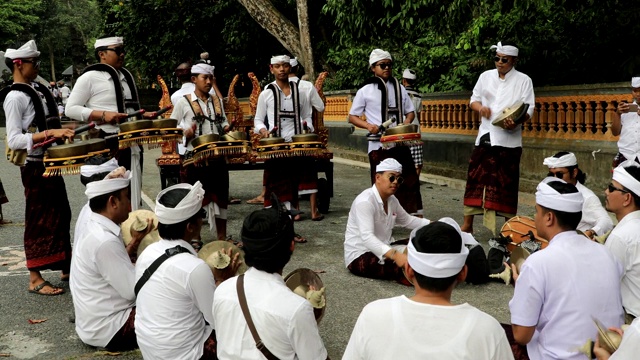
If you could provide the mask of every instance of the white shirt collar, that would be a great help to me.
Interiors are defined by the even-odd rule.
[[[103,226],[109,231],[113,233],[115,235],[119,237],[120,235],[121,229],[119,225],[114,223],[112,220],[98,213],[92,212],[91,217],[92,220],[97,222]]]

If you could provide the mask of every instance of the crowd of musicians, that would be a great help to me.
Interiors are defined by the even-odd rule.
[[[515,69],[520,51],[514,44],[495,44],[495,68],[480,74],[469,103],[482,119],[470,159],[462,225],[450,218],[424,219],[419,177],[423,157],[421,144],[384,143],[383,131],[416,122],[415,72],[406,68],[401,81],[393,77],[393,58],[389,52],[375,48],[367,61],[373,76],[357,91],[349,115],[349,123],[367,130],[371,183],[353,200],[345,232],[344,255],[346,269],[357,276],[394,281],[415,288],[415,294],[374,301],[361,310],[344,354],[343,359],[588,359],[634,359],[640,346],[640,220],[640,115],[636,101],[640,96],[640,78],[632,78],[633,104],[621,103],[614,117],[613,132],[621,137],[604,208],[596,194],[584,185],[586,178],[574,153],[563,151],[545,159],[535,197],[535,234],[526,245],[531,254],[522,265],[510,261],[509,240],[499,234],[497,217],[509,219],[517,215],[520,159],[522,152],[521,124],[533,115],[535,97],[531,78]],[[39,52],[33,39],[17,49],[6,49],[5,58],[15,83],[3,93],[9,149],[27,156],[20,169],[26,200],[24,246],[30,276],[28,290],[37,295],[56,296],[65,292],[42,277],[41,270],[61,270],[61,281],[69,281],[75,313],[76,333],[85,344],[116,351],[140,348],[144,359],[328,359],[311,303],[288,288],[281,275],[294,250],[294,243],[307,241],[293,230],[301,194],[310,194],[312,220],[323,220],[317,208],[317,175],[310,157],[277,157],[265,161],[262,196],[264,207],[243,219],[241,247],[222,250],[218,256],[227,259],[226,266],[213,266],[198,257],[202,224],[206,221],[218,240],[225,241],[229,199],[229,171],[224,157],[211,157],[204,166],[182,166],[181,182],[158,193],[152,218],[138,219],[144,226],[120,227],[141,204],[143,154],[140,146],[113,149],[111,156],[91,158],[79,169],[87,200],[74,227],[73,252],[70,231],[72,214],[62,176],[46,176],[46,146],[51,138],[61,143],[78,135],[74,130],[51,125],[58,112],[49,90],[34,83],[40,65]],[[95,125],[89,136],[111,140],[119,133],[119,125],[141,109],[133,76],[123,67],[126,54],[122,37],[105,37],[94,42],[96,62],[82,73],[66,102],[65,116]],[[269,67],[274,79],[258,97],[253,132],[263,138],[278,137],[289,144],[296,135],[314,131],[311,113],[325,108],[313,84],[297,77],[297,59],[283,55],[272,57]],[[179,65],[175,72],[184,84],[172,97],[173,114],[185,137],[176,146],[185,163],[194,150],[193,141],[205,135],[229,133],[235,124],[225,116],[223,98],[216,84],[213,67],[204,55],[198,63]],[[453,304],[450,297],[458,282],[481,284],[495,279],[515,286],[510,305],[511,325],[500,324],[496,319],[468,304]],[[493,233],[487,254],[472,234],[476,214]],[[520,114],[498,119],[502,110],[520,102],[529,106]],[[396,225],[412,230],[409,239],[395,241],[391,233]],[[139,252],[141,241],[154,231],[159,239]],[[623,339],[613,347],[607,345],[614,333]],[[604,336],[594,322],[612,328]],[[156,112],[138,114],[138,118],[155,118]],[[238,275],[243,259],[249,269]],[[615,228],[608,211],[616,216]]]

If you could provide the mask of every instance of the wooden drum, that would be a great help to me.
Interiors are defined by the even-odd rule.
[[[404,125],[400,125],[387,129],[384,134],[380,139],[383,147],[386,148],[392,147],[396,145],[412,146],[413,145],[422,145],[421,136],[419,130],[418,125],[414,124],[406,124]]]

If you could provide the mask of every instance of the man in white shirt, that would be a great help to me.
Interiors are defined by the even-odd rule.
[[[408,245],[408,260],[403,269],[415,287],[415,294],[409,298],[404,295],[392,298],[378,300],[368,304],[362,311],[356,323],[342,360],[407,359],[462,359],[507,360],[514,358],[504,330],[496,319],[468,304],[455,305],[451,303],[452,292],[456,285],[465,280],[467,273],[466,259],[469,251],[464,244],[459,226],[452,218],[444,218],[419,229]]]
[[[420,122],[419,118],[422,107],[422,100],[420,94],[414,87],[417,77],[415,71],[407,68],[403,72],[402,84],[405,88],[409,97],[414,105],[415,112],[415,117],[411,124],[417,124],[420,128]],[[423,165],[423,143],[410,146],[412,156],[418,176],[420,175]]]
[[[108,174],[104,180],[88,183],[85,192],[89,200],[89,205],[92,211],[82,237],[74,245],[74,256],[71,263],[70,286],[74,303],[76,331],[80,339],[88,345],[107,348],[112,351],[129,350],[137,347],[134,326],[135,305],[134,282],[134,266],[129,258],[135,255],[141,240],[153,228],[149,225],[145,231],[133,233],[133,238],[130,244],[125,247],[120,232],[120,224],[127,219],[131,208],[129,194],[130,172],[120,167]]]
[[[385,149],[380,141],[381,137],[381,128],[384,123],[387,128],[401,124],[409,124],[415,119],[415,108],[406,90],[397,79],[392,76],[393,62],[390,53],[381,49],[374,49],[369,56],[370,69],[374,76],[368,80],[364,86],[359,89],[354,98],[349,113],[349,122],[355,126],[369,131],[370,135],[367,136],[371,179],[371,183],[375,183],[375,167],[383,160],[387,158],[393,158],[403,165],[404,171],[405,184],[396,195],[404,209],[411,214],[421,215],[423,210],[419,179],[415,171],[415,167],[409,147],[398,145]],[[392,124],[385,124],[391,120]],[[361,117],[365,114],[366,120]]]
[[[617,144],[619,151],[613,161],[612,165],[613,169],[626,160],[634,160],[639,163],[640,149],[640,112],[638,105],[640,98],[640,77],[633,77],[631,81],[631,94],[633,99],[632,103],[620,102],[617,109],[612,118],[612,134],[615,136],[620,136]]]
[[[618,325],[624,320],[620,291],[621,265],[605,247],[588,239],[575,231],[581,217],[583,199],[576,187],[560,179],[548,177],[537,186],[535,223],[538,236],[549,240],[549,244],[544,250],[536,251],[527,258],[519,274],[515,265],[511,265],[515,282],[514,296],[509,303],[514,340],[521,345],[527,345],[528,356],[533,360],[550,359],[579,360],[585,357],[578,349],[588,340],[596,338],[598,332],[591,318],[595,318],[607,326]]]
[[[576,229],[581,231],[588,237],[592,239],[596,236],[605,234],[613,228],[613,222],[607,212],[602,205],[597,195],[592,191],[583,185],[586,180],[586,174],[579,168],[576,156],[570,152],[559,152],[551,157],[545,158],[543,164],[549,168],[549,172],[547,176],[560,178],[566,182],[574,185],[583,196],[584,200],[582,211],[582,218]]]
[[[192,141],[197,137],[211,133],[223,135],[229,130],[229,124],[224,114],[224,110],[217,96],[213,96],[208,92],[212,89],[213,66],[203,63],[198,63],[191,67],[191,79],[195,86],[194,91],[184,95],[176,101],[172,116],[179,121],[178,126],[183,129],[186,142],[186,152],[193,151]],[[212,232],[217,232],[217,240],[226,240],[227,220],[227,211],[229,196],[229,173],[226,158],[221,157],[207,159],[207,164],[183,166],[182,181],[192,184],[199,180],[205,190],[205,200],[203,205],[207,207],[209,222]]]
[[[598,339],[597,338],[593,352],[597,360],[622,360],[635,359],[640,352],[640,319],[635,319],[627,329],[623,331],[617,328],[610,328],[608,329],[618,332],[622,337],[622,341],[616,351],[612,354],[602,347]]]
[[[61,80],[58,83],[60,95],[61,97],[62,105],[65,106],[68,100],[68,98],[71,92],[70,88]]]
[[[185,95],[187,95],[195,91],[195,84],[191,80],[191,64],[186,62],[179,64],[174,73],[181,83],[180,89],[176,90],[171,96],[171,101],[174,107],[174,109],[178,101]],[[181,157],[184,157],[186,149],[186,139],[183,138],[183,142],[178,142],[178,152]]]
[[[135,330],[142,355],[146,359],[208,359],[215,358],[215,336],[212,312],[213,297],[216,285],[235,274],[239,264],[237,254],[232,260],[232,264],[223,271],[214,273],[202,259],[198,258],[194,249],[189,243],[195,236],[200,234],[204,212],[202,202],[205,192],[199,181],[193,185],[179,184],[167,188],[157,195],[155,213],[158,219],[158,230],[161,240],[146,247],[136,262],[135,271],[137,299],[136,326]]]
[[[373,186],[363,191],[353,202],[349,213],[345,235],[344,247],[345,265],[354,275],[377,279],[394,280],[411,287],[403,274],[402,270],[408,258],[404,252],[406,240],[396,242],[392,235],[393,228],[397,225],[410,229],[414,229],[429,224],[429,220],[410,215],[404,209],[394,195],[403,182],[402,167],[399,162],[392,158],[388,158],[379,163],[376,168],[375,182]]]
[[[520,123],[528,120],[533,114],[535,103],[533,84],[529,77],[515,69],[518,59],[519,51],[516,46],[499,43],[490,48],[496,50],[495,62],[496,69],[488,70],[481,74],[474,88],[470,101],[470,109],[479,113],[481,120],[479,130],[469,164],[467,182],[464,197],[464,223],[461,231],[472,233],[474,215],[483,215],[483,224],[496,235],[498,231],[495,216],[502,216],[508,219],[514,216],[517,212],[519,184],[519,168],[522,151],[522,128]],[[517,125],[511,117],[504,121],[504,128],[492,125],[492,121],[498,117],[506,107],[511,107],[519,101],[529,105],[527,112]]]
[[[266,358],[258,348],[241,309],[238,290],[243,289],[248,310],[257,334],[268,351],[278,359],[322,360],[327,358],[327,352],[320,337],[312,306],[306,299],[292,292],[286,285],[282,277],[283,269],[290,259],[294,248],[294,226],[290,215],[274,196],[272,208],[255,211],[245,218],[241,233],[244,246],[246,264],[250,267],[243,276],[230,278],[219,286],[214,296],[213,313],[217,331],[218,348],[218,358],[222,360],[228,359],[259,360]]]
[[[615,214],[618,223],[607,238],[605,245],[623,265],[623,274],[621,282],[622,301],[626,314],[626,323],[630,323],[633,318],[640,316],[640,195],[640,165],[632,160],[627,160],[614,169],[612,180],[605,191],[605,202],[607,210]]]

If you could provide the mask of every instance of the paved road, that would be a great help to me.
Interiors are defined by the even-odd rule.
[[[74,325],[68,321],[73,315],[72,299],[66,283],[60,283],[58,272],[45,272],[46,279],[67,289],[67,293],[61,296],[48,297],[27,293],[28,278],[22,245],[24,226],[24,196],[18,168],[6,161],[0,160],[0,175],[11,202],[3,206],[5,218],[13,220],[13,225],[0,227],[0,331],[0,354],[11,354],[12,358],[31,359],[79,359],[102,358],[107,356],[82,343],[75,334]],[[295,224],[296,231],[308,238],[310,242],[297,246],[285,273],[301,267],[326,271],[321,276],[327,287],[328,309],[319,327],[331,359],[337,359],[341,357],[357,317],[364,305],[376,299],[412,293],[410,288],[390,282],[371,280],[353,276],[345,269],[342,248],[344,231],[351,202],[361,191],[369,186],[368,164],[339,158],[335,160],[335,193],[329,213],[322,222],[302,221]],[[462,190],[459,182],[444,178],[427,177],[421,188],[427,219],[437,219],[446,215],[462,222]],[[514,289],[498,282],[480,286],[460,284],[453,294],[453,302],[458,303],[468,302],[492,315],[502,322],[509,322],[508,303]],[[253,170],[231,172],[231,194],[245,200],[257,195],[261,187],[262,171]],[[160,153],[159,149],[145,152],[143,191],[150,199],[154,199],[160,188],[158,170],[154,161]],[[80,209],[85,202],[84,188],[79,181],[79,176],[66,176],[65,180],[75,221]],[[228,233],[238,239],[242,219],[259,206],[244,204],[229,207]],[[490,233],[481,226],[481,217],[475,223],[475,235],[485,246]],[[520,214],[533,215],[530,198],[524,195],[530,201],[521,201]],[[140,359],[140,352],[123,353],[121,359]],[[213,236],[203,227],[203,239],[210,241]],[[407,237],[408,231],[399,229],[395,237]],[[42,323],[30,324],[29,320],[47,319]],[[309,215],[308,202],[303,202],[301,206]],[[0,141],[0,147],[4,147],[4,142]]]

